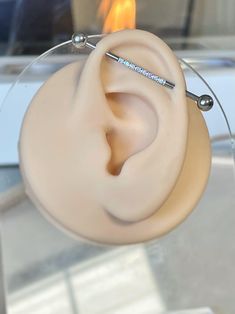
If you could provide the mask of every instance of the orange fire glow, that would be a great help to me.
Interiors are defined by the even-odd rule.
[[[99,7],[98,12],[98,16],[104,19],[103,30],[104,33],[106,33],[118,31],[124,29],[134,29],[136,26],[136,1],[134,0],[102,0]]]

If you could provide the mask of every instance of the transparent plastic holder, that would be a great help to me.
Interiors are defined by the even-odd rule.
[[[51,49],[36,59],[21,73],[2,104],[0,115],[0,150],[3,155],[0,171],[1,192],[0,197],[1,225],[4,278],[8,313],[44,313],[67,313],[103,314],[150,313],[205,314],[220,313],[233,314],[235,310],[234,294],[235,278],[234,266],[235,260],[235,248],[234,244],[235,232],[234,224],[235,214],[234,208],[235,202],[234,153],[231,132],[223,109],[216,96],[209,86],[191,66],[184,61],[180,60],[186,79],[188,90],[196,94],[210,94],[216,100],[213,109],[203,114],[210,134],[212,150],[212,166],[209,181],[205,192],[195,209],[185,222],[165,236],[147,243],[117,247],[89,244],[69,237],[46,220],[26,196],[17,165],[18,161],[17,145],[20,128],[24,114],[32,98],[40,87],[51,75],[64,66],[86,56],[86,50],[77,50],[69,40]],[[6,137],[3,131],[7,124],[11,129]]]

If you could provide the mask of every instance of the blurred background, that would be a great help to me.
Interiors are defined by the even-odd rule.
[[[0,55],[9,55],[39,54],[55,44],[70,38],[72,33],[76,30],[92,33],[108,32],[123,28],[137,28],[150,30],[161,37],[166,39],[183,49],[209,47],[220,49],[225,47],[234,49],[235,43],[231,39],[235,34],[235,21],[234,17],[235,7],[235,1],[231,0],[137,0],[49,0],[0,0]],[[122,13],[123,25],[120,19],[120,11]]]

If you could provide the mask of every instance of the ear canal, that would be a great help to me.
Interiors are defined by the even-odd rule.
[[[111,153],[110,159],[107,166],[109,173],[113,175],[119,175],[126,160],[137,153],[143,150],[153,142],[157,132],[157,118],[152,109],[141,99],[137,96],[125,93],[108,93],[106,96],[107,102],[114,116],[115,122],[110,130],[106,134],[107,141],[110,147]]]

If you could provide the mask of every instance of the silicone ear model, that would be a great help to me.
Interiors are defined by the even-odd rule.
[[[70,64],[54,74],[40,89],[30,104],[23,123],[20,139],[20,164],[28,195],[33,201],[53,221],[71,233],[100,243],[123,244],[145,241],[160,236],[169,231],[186,218],[198,201],[206,185],[210,169],[210,143],[207,129],[201,113],[193,102],[186,101],[184,77],[176,57],[164,42],[152,34],[138,30],[128,30],[111,34],[102,39],[86,61]],[[124,57],[175,83],[176,87],[171,91],[104,57],[105,51],[111,51]]]

